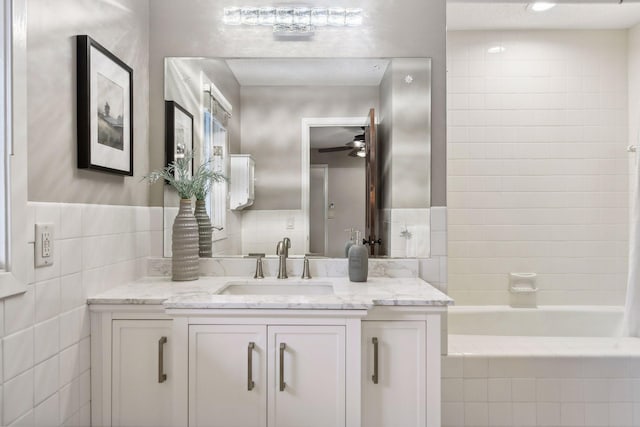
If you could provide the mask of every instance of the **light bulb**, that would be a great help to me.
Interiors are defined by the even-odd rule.
[[[535,12],[542,12],[547,11],[551,9],[556,6],[556,3],[550,2],[535,2],[532,4],[528,5],[530,9],[531,10]]]

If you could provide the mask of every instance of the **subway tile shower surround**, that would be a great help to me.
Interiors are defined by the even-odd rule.
[[[538,281],[538,304],[590,304],[619,305],[624,303],[627,263],[628,203],[627,103],[628,93],[627,62],[632,53],[628,48],[627,31],[452,31],[448,32],[448,187],[450,294],[458,304],[509,304],[508,273],[513,272],[536,272]],[[487,53],[488,48],[501,44],[506,50],[497,54]]]

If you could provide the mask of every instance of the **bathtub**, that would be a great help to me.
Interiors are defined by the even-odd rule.
[[[456,306],[449,308],[448,319],[449,334],[502,336],[591,337],[611,337],[618,336],[622,324],[623,308],[616,306],[542,306],[538,308],[514,308],[507,306]]]
[[[640,426],[640,339],[619,336],[623,313],[622,307],[596,306],[544,306],[533,309],[512,308],[505,306],[456,306],[448,309],[448,355],[443,357],[442,400],[442,427],[485,426]]]

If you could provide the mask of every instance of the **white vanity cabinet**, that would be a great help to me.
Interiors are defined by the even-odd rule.
[[[328,426],[344,427],[346,422],[345,393],[345,326],[269,326],[269,359],[268,380],[269,385],[268,401],[269,427],[324,427]]]
[[[267,340],[266,325],[190,325],[189,330],[189,427],[226,427],[230,426],[267,427]]]
[[[363,320],[362,325],[362,425],[368,427],[425,427],[426,423],[427,400],[426,391],[426,321],[369,321]]]
[[[440,318],[446,307],[398,306],[375,306],[363,308],[315,309],[282,308],[211,308],[202,303],[198,307],[116,303],[110,305],[103,302],[91,304],[92,426],[250,427],[440,427]]]
[[[251,427],[310,427],[345,427],[345,326],[325,325],[189,325],[189,426],[224,427],[234,426]]]
[[[172,336],[171,320],[121,319],[110,319],[103,324],[102,337],[111,344],[111,350],[98,355],[92,353],[92,371],[96,370],[103,375],[92,378],[93,426],[144,427],[171,427],[173,390],[172,373],[167,370],[171,364]],[[92,346],[102,347],[101,343],[92,342]],[[95,364],[96,358],[102,359],[102,364]]]

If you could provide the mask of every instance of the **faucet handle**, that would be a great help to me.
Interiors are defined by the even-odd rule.
[[[276,249],[276,255],[280,256],[283,255],[284,255],[284,245],[283,241],[279,241],[277,244]]]
[[[254,276],[254,279],[264,279],[263,268],[263,263],[262,258],[264,257],[259,256],[257,257],[256,258],[256,268]]]
[[[310,275],[309,260],[307,256],[304,257],[303,266],[303,270],[301,278],[304,279],[310,279],[313,277]]]

